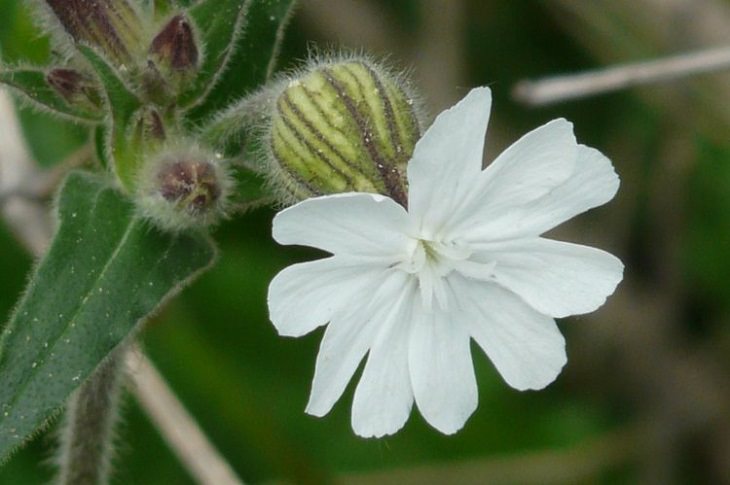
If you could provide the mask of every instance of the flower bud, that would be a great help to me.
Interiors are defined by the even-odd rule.
[[[198,69],[199,51],[192,26],[184,15],[176,15],[167,23],[152,41],[148,50],[148,60],[143,79],[145,89],[148,96],[163,104],[180,92],[182,86],[194,76]]]
[[[194,71],[198,68],[199,53],[192,27],[188,20],[182,15],[175,15],[153,40],[149,49],[150,56],[162,73],[167,76],[176,75],[184,75]]]
[[[98,88],[95,83],[90,77],[79,71],[73,69],[63,68],[56,68],[49,70],[46,76],[46,82],[71,105],[79,104],[93,108],[99,108],[102,103]]]
[[[229,177],[216,156],[197,148],[161,150],[141,171],[138,186],[138,204],[142,214],[164,229],[175,231],[192,227],[204,227],[216,222],[223,214],[232,184]]]
[[[45,0],[67,33],[77,42],[82,42],[99,48],[112,60],[120,66],[133,62],[139,55],[143,30],[141,22],[137,12],[128,0]]]
[[[132,136],[134,140],[134,144],[138,146],[143,146],[147,148],[160,145],[166,138],[166,130],[161,116],[158,110],[154,107],[150,105],[144,105],[136,114],[133,124],[134,128],[132,132]]]
[[[284,84],[275,100],[269,133],[270,156],[274,163],[275,181],[296,200],[315,195],[351,191],[383,193],[406,205],[406,165],[420,136],[420,127],[413,99],[402,79],[372,61],[363,58],[342,61],[316,64],[301,76]]]

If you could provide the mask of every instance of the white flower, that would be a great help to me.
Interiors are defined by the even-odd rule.
[[[346,193],[309,199],[280,212],[274,220],[273,235],[279,243],[311,246],[333,253],[332,257],[286,267],[271,282],[268,299],[271,319],[281,335],[300,336],[328,323],[320,348],[307,413],[317,416],[328,414],[367,353],[367,361],[353,398],[352,423],[355,433],[366,437],[393,434],[405,424],[414,401],[424,418],[439,431],[449,434],[458,431],[477,407],[477,387],[471,358],[470,339],[474,338],[509,385],[519,390],[540,389],[553,382],[566,362],[565,343],[553,319],[597,310],[622,279],[623,265],[615,256],[594,248],[541,238],[541,234],[578,214],[611,200],[620,183],[609,160],[596,150],[576,143],[571,124],[560,118],[526,134],[482,171],[482,154],[491,101],[489,88],[475,88],[453,108],[441,113],[417,145],[408,167],[408,210],[387,197],[363,193]]]

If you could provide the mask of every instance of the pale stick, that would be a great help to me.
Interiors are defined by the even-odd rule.
[[[666,82],[693,75],[730,69],[730,47],[719,47],[650,61],[628,64],[576,74],[554,76],[536,80],[524,80],[517,83],[513,90],[513,97],[520,102],[532,106],[548,105],[559,102],[628,88],[639,85]]]
[[[238,484],[242,483],[205,435],[196,422],[186,411],[171,389],[150,361],[141,354],[129,354],[128,362],[140,362],[131,373],[132,379],[132,391],[164,439],[191,475],[203,484]],[[51,222],[46,209],[35,196],[42,184],[38,184],[38,179],[45,179],[46,174],[38,169],[22,136],[20,126],[11,99],[5,91],[0,90],[0,208],[8,226],[31,253],[38,257],[44,252],[52,234]]]
[[[199,483],[207,485],[234,485],[242,483],[230,466],[215,449],[192,417],[173,393],[159,372],[145,355],[138,350],[127,353],[127,366],[134,380],[131,390],[146,413],[163,433],[171,448],[192,475]]]

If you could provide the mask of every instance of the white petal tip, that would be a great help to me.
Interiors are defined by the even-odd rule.
[[[523,380],[515,381],[517,380],[506,381],[509,386],[516,390],[521,392],[528,391],[537,391],[542,390],[557,380],[558,377],[567,363],[567,356],[563,355],[563,358],[553,363],[548,363],[542,367],[543,374],[539,375],[529,375]]]
[[[323,417],[328,413],[331,408],[326,409],[321,406],[315,406],[309,403],[305,409],[305,413],[311,416],[319,418]]]
[[[464,427],[467,417],[464,421],[459,424],[454,422],[442,423],[433,423],[429,422],[436,430],[445,435],[454,435]]]
[[[385,437],[390,436],[398,432],[403,428],[404,424],[401,424],[397,426],[386,428],[371,428],[365,427],[361,428],[354,425],[353,422],[352,428],[356,435],[368,439],[379,439]]]

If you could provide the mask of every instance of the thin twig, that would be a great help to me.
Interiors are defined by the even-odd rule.
[[[46,206],[42,203],[38,191],[44,189],[46,185],[36,183],[33,177],[40,177],[44,180],[48,180],[34,162],[23,138],[12,101],[5,91],[0,90],[0,191],[7,196],[0,205],[2,215],[18,239],[34,256],[40,256],[48,245],[52,235],[51,220]],[[204,484],[240,484],[229,466],[209,441],[192,416],[185,412],[183,406],[163,378],[143,355],[127,357],[141,362],[133,373],[133,392],[149,415],[152,422],[192,476]],[[76,165],[83,152],[72,155],[72,165]],[[50,178],[59,181],[58,174],[52,170]],[[36,196],[23,197],[30,193]]]
[[[242,483],[228,463],[220,455],[182,404],[176,397],[153,364],[139,350],[127,354],[127,365],[135,381],[131,390],[146,413],[154,422],[174,452],[199,483],[207,485],[236,485]]]
[[[644,62],[621,65],[604,69],[576,74],[550,77],[539,80],[524,80],[517,83],[513,90],[513,98],[527,105],[534,106],[547,105],[563,101],[624,89],[638,85],[667,82],[694,75],[730,69],[730,47],[721,47]]]
[[[430,464],[370,472],[349,474],[342,477],[342,482],[351,485],[364,485],[376,483],[380,485],[413,485],[425,483],[444,483],[477,484],[490,483],[527,485],[532,484],[557,484],[590,482],[602,473],[620,469],[635,461],[643,451],[646,439],[645,424],[633,424],[565,449],[528,452],[512,455],[463,460],[440,464]]]

